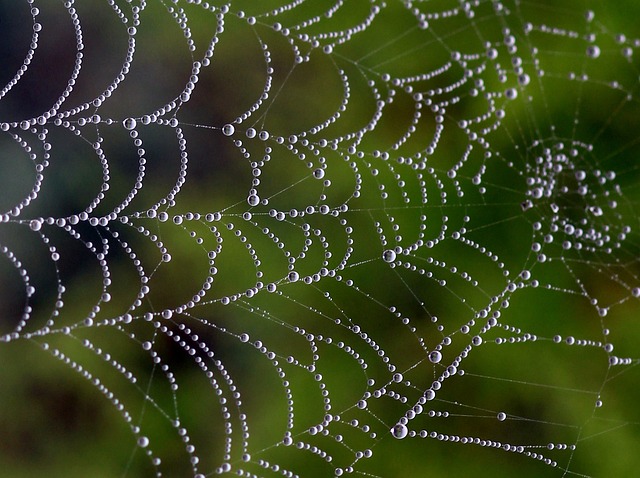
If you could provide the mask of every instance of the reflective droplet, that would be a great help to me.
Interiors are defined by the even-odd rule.
[[[230,136],[234,134],[235,130],[235,127],[231,124],[226,124],[222,129],[222,133],[226,136]]]
[[[600,48],[596,45],[589,45],[586,50],[587,57],[594,58],[594,59],[599,57],[601,52]]]
[[[408,429],[405,425],[398,423],[391,430],[393,437],[397,439],[401,439],[405,438],[408,434]]]
[[[439,363],[442,359],[442,355],[440,351],[434,350],[429,355],[429,360],[433,363]]]
[[[31,230],[35,231],[39,231],[41,229],[42,225],[42,221],[35,219],[37,220],[33,220],[30,222],[30,226]]]
[[[133,118],[128,118],[123,121],[123,125],[125,129],[130,130],[136,129],[135,128],[137,124],[136,120]]]
[[[137,443],[139,447],[146,448],[149,444],[149,440],[147,437],[143,436],[142,436],[138,438]]]
[[[396,258],[396,254],[395,251],[391,250],[385,250],[383,253],[382,257],[385,262],[390,263],[394,262]]]
[[[526,74],[522,74],[518,76],[518,81],[520,85],[525,86],[529,84],[530,82],[530,76]]]
[[[502,412],[500,412],[497,414],[497,418],[499,421],[503,421],[505,420],[507,416],[506,413]]]

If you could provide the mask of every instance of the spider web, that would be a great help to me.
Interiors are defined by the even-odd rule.
[[[40,2],[1,2],[0,179],[1,390],[2,465],[12,477],[40,473],[86,476],[438,476],[629,476],[637,468],[638,300],[640,293],[637,198],[638,41],[621,5],[620,16],[579,2],[472,1],[234,2],[170,1]]]

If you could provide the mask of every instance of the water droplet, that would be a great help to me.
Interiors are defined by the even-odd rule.
[[[128,130],[132,130],[136,128],[137,123],[135,119],[133,118],[128,118],[124,120],[123,123],[124,128]]]
[[[526,74],[522,74],[518,76],[518,81],[520,85],[525,86],[529,84],[530,82],[530,76]]]
[[[500,421],[502,421],[506,420],[507,416],[505,412],[499,412],[497,415],[497,419]]]
[[[222,129],[222,133],[226,136],[230,136],[234,134],[235,130],[235,127],[231,124],[226,124]]]
[[[35,231],[39,231],[41,229],[42,225],[42,221],[40,220],[35,219],[30,222],[30,226],[31,230]]]
[[[139,447],[146,448],[149,444],[149,440],[147,437],[143,436],[142,436],[138,438],[137,443]]]
[[[408,434],[408,428],[403,424],[397,423],[391,430],[393,437],[397,439],[401,439],[405,438]]]
[[[429,360],[433,363],[439,363],[442,359],[442,355],[440,351],[434,350],[429,355]]]
[[[382,255],[383,260],[388,263],[390,263],[394,262],[396,258],[396,254],[395,251],[391,250],[385,250]]]
[[[247,203],[251,206],[255,206],[259,205],[260,201],[260,197],[258,195],[252,194],[247,197]]]
[[[587,57],[594,58],[594,59],[599,57],[601,52],[600,48],[596,45],[589,45],[586,50]]]

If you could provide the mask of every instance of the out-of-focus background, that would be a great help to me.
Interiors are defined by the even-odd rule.
[[[590,5],[582,1],[544,2],[343,2],[331,16],[332,1],[295,2],[278,12],[279,2],[209,2],[212,12],[201,3],[146,1],[132,34],[135,2],[31,2],[0,0],[0,86],[0,124],[0,224],[0,393],[0,477],[104,477],[189,476],[241,471],[246,476],[333,476],[338,468],[368,476],[632,476],[638,466],[638,298],[638,117],[637,6],[632,1]],[[484,342],[470,351],[436,396],[407,427],[436,433],[435,437],[395,439],[389,431],[478,333]],[[394,270],[382,258],[383,251],[420,239],[436,243],[405,255]],[[480,319],[469,336],[459,331],[482,310],[500,311],[499,328],[483,331]],[[558,183],[553,196],[532,202],[527,176]],[[571,150],[569,174],[538,168],[535,162]],[[584,250],[562,247],[566,223],[585,227]],[[323,206],[337,212],[279,219],[269,212]],[[306,283],[289,280],[291,256],[301,280],[328,266],[340,275]],[[423,151],[435,144],[422,177],[404,159]],[[433,98],[406,141],[416,110],[416,91]],[[576,170],[586,171],[587,196],[573,194]],[[331,398],[329,434],[308,430],[325,420],[327,395]],[[103,224],[69,220],[89,208],[88,217],[116,217]],[[278,283],[278,293],[246,293],[258,283]],[[442,349],[442,364],[430,363],[424,350]],[[136,117],[139,146],[122,121]],[[262,204],[247,203],[255,177]],[[209,63],[193,71],[210,44],[215,44]],[[482,443],[453,443],[446,437],[477,437]],[[267,139],[247,137],[249,127],[270,133]],[[367,131],[380,101],[386,104],[378,122]],[[20,124],[55,109],[45,123]],[[142,124],[144,115],[154,114],[167,124]],[[388,382],[383,396],[357,402]],[[517,79],[515,57],[530,80]],[[541,262],[534,244],[540,241],[548,260]],[[282,445],[287,431],[292,431],[294,446]],[[450,235],[463,228],[467,244]],[[190,80],[195,87],[188,97],[180,98]],[[395,382],[388,363],[404,375]],[[236,125],[231,137],[222,131],[226,124]],[[433,104],[446,105],[442,120]],[[106,162],[95,152],[98,137]],[[526,285],[505,293],[508,283]],[[487,61],[494,46],[499,60]],[[429,24],[419,29],[420,14]]]

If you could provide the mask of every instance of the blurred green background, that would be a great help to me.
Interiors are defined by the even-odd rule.
[[[378,476],[633,476],[638,466],[638,304],[631,291],[638,281],[637,59],[624,57],[622,47],[634,44],[638,6],[631,2],[476,2],[472,20],[461,12],[462,3],[438,0],[414,5],[422,13],[442,13],[423,31],[405,3],[348,1],[330,18],[324,15],[333,2],[313,1],[267,17],[279,2],[233,2],[223,21],[200,5],[149,1],[139,16],[133,61],[124,80],[101,106],[69,114],[70,125],[96,112],[104,121],[77,130],[47,125],[51,159],[36,199],[17,216],[0,223],[0,245],[14,252],[38,292],[28,300],[19,271],[6,256],[0,260],[0,334],[11,334],[28,306],[33,309],[24,333],[34,333],[52,321],[49,332],[8,341],[0,347],[0,476],[103,477],[173,476],[213,475],[223,462],[257,476],[333,476],[336,468],[354,467],[354,474]],[[77,53],[71,17],[62,3],[40,2],[38,46],[26,74],[0,100],[0,122],[17,122],[47,112],[67,86]],[[83,41],[83,66],[62,111],[93,101],[120,72],[128,47],[127,28],[109,2],[77,2]],[[56,225],[44,225],[40,235],[28,228],[31,219],[80,214],[100,193],[107,173],[110,187],[92,215],[99,218],[115,210],[134,189],[142,155],[121,123],[127,117],[141,118],[178,99],[217,29],[222,27],[210,66],[201,69],[189,100],[164,117],[176,116],[188,148],[187,176],[173,202],[169,196],[181,174],[179,139],[172,125],[138,126],[146,160],[143,186],[118,216],[130,219],[103,226],[77,225],[80,241]],[[483,345],[472,349],[436,396],[409,428],[522,446],[557,462],[557,468],[499,446],[482,446],[414,436],[396,441],[388,431],[482,329],[480,319],[467,336],[458,330],[488,306],[501,312],[500,325],[483,335]],[[528,188],[525,181],[538,157],[559,144],[579,149],[575,164],[588,172],[592,197],[552,197],[523,212]],[[36,134],[14,127],[0,136],[0,208],[10,212],[33,188],[36,168],[19,143],[25,139],[42,159],[43,147]],[[613,237],[631,228],[615,250],[562,250],[560,236],[544,249],[550,260],[539,264],[531,246],[554,226],[548,209],[554,200],[563,206],[561,216]],[[0,84],[10,83],[28,52],[33,30],[29,4],[0,1]],[[414,158],[437,136],[437,112],[425,105],[414,135],[393,150],[415,117],[414,92],[431,92],[434,104],[446,104],[441,137],[422,177],[398,157]],[[383,251],[397,244],[404,247],[418,240],[438,242],[403,257],[411,266],[392,268],[381,260]],[[337,216],[317,214],[277,221],[268,212],[326,205],[335,210],[346,203],[350,209]],[[338,267],[347,254],[340,280],[327,277],[311,284],[286,281],[291,255],[301,277]],[[189,218],[180,226],[145,215],[154,206],[173,215],[223,213],[219,223]],[[449,64],[455,51],[469,56],[466,67],[457,62],[432,77],[411,81],[413,93],[387,80],[425,74]],[[293,400],[293,438],[333,455],[331,464],[313,451],[281,444],[288,426],[289,400]],[[510,60],[519,56],[532,82],[511,102],[503,94],[508,87],[519,88]],[[356,131],[365,128],[391,89],[395,90],[379,122],[356,144],[363,157],[348,152]],[[203,360],[220,387],[214,386],[179,340],[198,348],[204,342],[216,357]],[[225,307],[220,299],[253,288],[257,282],[278,283],[278,293],[242,297]],[[369,398],[367,411],[355,406],[364,395],[386,384],[409,401]],[[110,301],[104,301],[104,271],[86,243],[98,244],[106,242]],[[330,436],[307,433],[324,418],[323,385],[331,400]],[[530,270],[541,285],[503,294],[522,270]],[[489,95],[471,96],[469,83],[448,92],[447,87],[463,79],[467,67]],[[216,278],[199,305],[176,312],[202,288],[213,265]],[[377,4],[383,8],[370,26],[348,38],[334,34],[362,23]],[[251,208],[245,199],[259,168],[259,195],[270,203]],[[632,365],[610,367],[602,342],[614,344],[614,356],[632,358]],[[237,121],[265,92],[268,64],[274,69],[268,96],[245,121]],[[490,159],[478,143],[459,168],[473,132],[487,139]],[[441,364],[430,363],[425,354],[448,338]],[[131,253],[143,267],[150,292],[133,308],[143,284]],[[110,169],[105,173],[92,147],[99,134]],[[90,380],[51,353],[56,348],[92,375]],[[405,379],[396,384],[373,339]],[[589,345],[554,344],[554,335],[592,341]],[[186,18],[197,51],[190,53],[180,21]],[[268,141],[245,137],[249,126],[271,133]],[[592,33],[602,55],[592,60],[585,53]],[[498,62],[486,62],[485,41],[499,49]],[[338,342],[342,341],[370,365],[365,371]],[[508,54],[505,28],[516,36],[517,54]],[[114,2],[131,24],[133,2]],[[600,183],[595,171],[616,171],[616,180]],[[96,378],[119,400],[115,403],[90,382]],[[344,111],[324,129],[314,131],[344,103]],[[459,121],[488,114],[465,132]],[[295,36],[303,33],[321,40],[317,49]],[[54,267],[44,236],[62,256]],[[452,232],[464,228],[469,245],[451,238]],[[234,122],[237,134],[226,138],[220,128]],[[129,312],[135,317],[131,323],[108,322]],[[187,445],[194,444],[199,463],[191,463]],[[592,217],[584,208],[596,205],[606,212]],[[296,64],[293,45],[310,61]],[[272,27],[276,21],[292,31],[288,37]],[[82,322],[99,305],[92,327]],[[175,310],[171,321],[159,319],[164,309]],[[240,415],[245,413],[249,436],[244,439]],[[285,373],[292,396],[288,397],[278,367]],[[136,446],[138,436],[149,437],[149,447]],[[259,351],[262,344],[277,355],[274,360]],[[231,459],[224,458],[226,439],[231,439]],[[558,29],[553,35],[539,31],[541,24]],[[223,245],[212,265],[207,253]],[[233,383],[241,395],[241,409],[233,397]],[[322,181],[311,173],[325,164]],[[592,23],[584,18],[588,8],[596,12]],[[533,334],[539,340],[507,342]],[[353,461],[367,449],[374,456]],[[162,263],[162,247],[173,256]],[[329,55],[321,50],[338,39]],[[305,334],[315,335],[315,352]],[[117,404],[132,418],[127,424]],[[484,169],[481,185],[472,181]],[[528,21],[537,27],[525,36]],[[574,452],[557,444],[578,445]],[[456,181],[446,176],[456,166]],[[301,367],[315,362],[313,373]]]

